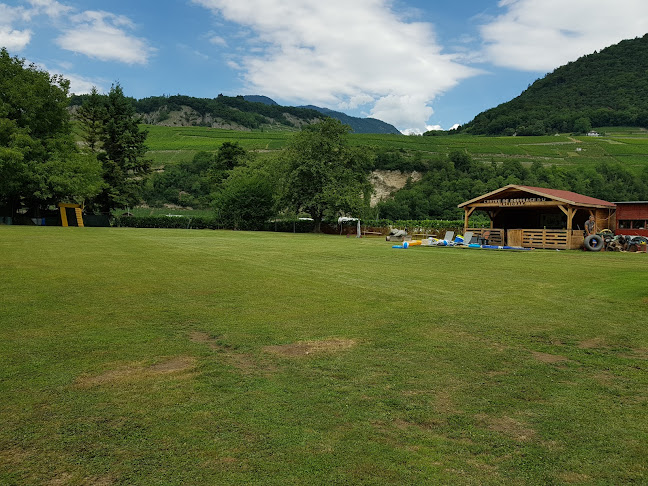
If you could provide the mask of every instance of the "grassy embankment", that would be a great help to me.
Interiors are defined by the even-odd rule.
[[[630,169],[638,170],[648,164],[648,134],[645,130],[629,128],[603,128],[604,137],[573,136],[521,137],[489,137],[462,135],[434,137],[353,134],[350,138],[352,144],[386,150],[402,150],[411,155],[421,152],[422,159],[431,159],[440,155],[445,155],[454,150],[465,150],[477,160],[500,163],[506,160],[518,160],[527,165],[537,160],[545,164],[586,166],[604,161],[620,162]],[[178,128],[154,126],[147,126],[149,133],[147,144],[150,148],[149,156],[157,166],[176,163],[182,160],[191,160],[197,151],[215,151],[224,141],[238,141],[245,149],[257,151],[261,157],[283,148],[291,134],[290,132],[241,132],[195,127],[184,127]]]
[[[506,253],[452,249],[392,250],[385,241],[312,235],[202,231],[0,226],[0,484],[507,484],[645,484],[648,480],[648,352],[646,254],[544,252]]]

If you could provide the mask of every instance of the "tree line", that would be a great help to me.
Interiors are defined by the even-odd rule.
[[[186,206],[212,208],[223,225],[241,229],[255,229],[276,216],[311,216],[317,229],[323,220],[349,214],[366,219],[415,220],[459,218],[462,213],[456,208],[459,203],[507,184],[520,184],[569,190],[608,200],[648,200],[648,168],[638,177],[618,163],[603,163],[585,168],[548,167],[537,161],[528,167],[513,159],[502,164],[476,162],[463,150],[430,159],[403,151],[350,146],[349,127],[332,118],[305,127],[293,135],[286,147],[275,156],[259,158],[235,142],[225,142],[214,152],[199,152],[193,159],[153,173],[146,157],[146,131],[141,128],[135,108],[118,83],[105,96],[94,89],[76,109],[80,142],[75,138],[68,108],[69,82],[11,56],[3,49],[0,53],[0,215],[14,215],[21,211],[34,215],[60,202],[76,202],[84,205],[87,211],[107,212],[146,202],[154,207],[170,203]],[[370,174],[374,169],[418,171],[424,175],[419,182],[408,181],[405,187],[372,209],[369,205],[371,193]]]
[[[149,204],[155,206],[170,202],[184,206],[201,207],[213,207],[221,224],[238,229],[259,229],[271,218],[278,215],[310,215],[318,232],[322,220],[349,213],[359,214],[367,211],[372,188],[369,182],[372,160],[367,151],[349,146],[348,139],[349,127],[334,119],[328,118],[319,123],[306,126],[292,137],[287,146],[276,158],[258,160],[254,153],[247,152],[236,142],[224,142],[215,153],[201,152],[196,154],[191,162],[182,162],[150,177],[143,190],[143,199]]]
[[[536,160],[528,167],[515,160],[506,161],[501,164],[474,161],[468,153],[461,151],[453,151],[446,157],[441,157],[430,163],[428,171],[423,174],[422,179],[416,182],[409,181],[404,188],[394,194],[392,198],[378,204],[376,210],[380,218],[393,220],[416,219],[453,219],[460,218],[463,212],[457,208],[458,204],[509,184],[515,184],[567,190],[597,198],[610,201],[648,200],[648,166],[644,168],[639,177],[618,162],[604,162],[588,167],[564,167],[553,165],[547,166]]]
[[[295,107],[289,107],[246,101],[243,96],[228,97],[221,94],[216,98],[198,98],[177,94],[179,95],[146,97],[142,99],[128,98],[128,100],[138,114],[157,114],[156,122],[161,122],[168,118],[171,112],[180,111],[184,105],[194,110],[204,119],[208,116],[212,118],[235,124],[251,129],[259,129],[262,125],[276,123],[289,127],[294,127],[295,123],[289,117],[293,117],[307,124],[323,117],[320,113],[311,109]],[[90,95],[73,95],[70,100],[71,106],[81,106],[86,103]],[[205,125],[209,123],[202,121],[196,121],[196,125]]]
[[[83,204],[89,210],[108,212],[114,208],[138,203],[141,199],[141,188],[151,169],[145,155],[147,149],[145,143],[147,132],[140,129],[134,109],[119,84],[113,85],[108,95],[100,96],[95,89],[78,112],[86,144],[77,143],[69,110],[69,82],[60,76],[53,75],[22,59],[10,56],[4,47],[0,52],[0,211],[5,215],[27,214],[34,217],[60,202]]]
[[[305,211],[313,217],[317,228],[325,216],[358,211],[367,204],[371,187],[368,181],[369,157],[365,151],[349,146],[347,137],[350,128],[333,119],[307,126],[295,135],[280,156],[267,163],[262,163],[235,143],[224,143],[215,154],[199,153],[191,163],[168,169],[163,175],[152,177],[150,164],[146,157],[146,130],[142,130],[132,100],[127,98],[119,84],[113,85],[108,95],[100,95],[95,88],[76,109],[81,142],[77,143],[69,109],[69,82],[19,58],[10,56],[5,48],[0,53],[0,214],[36,216],[62,202],[83,204],[88,211],[106,212],[140,203],[143,197],[157,202],[182,201],[185,194],[194,202],[213,206],[221,219],[240,229],[251,229],[276,213],[295,214]]]

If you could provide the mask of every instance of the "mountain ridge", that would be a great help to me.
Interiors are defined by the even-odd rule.
[[[184,95],[156,96],[139,99],[127,98],[144,123],[163,126],[199,126],[246,131],[257,129],[296,129],[318,122],[325,116],[335,118],[352,127],[353,133],[392,134],[401,134],[393,125],[374,119],[353,117],[340,112],[314,106],[300,107],[279,105],[269,97],[258,95],[237,96],[231,97],[220,94],[215,98],[198,98]],[[91,96],[86,94],[70,96],[70,108],[72,113]]]
[[[298,106],[298,107],[317,111],[329,117],[337,119],[343,123],[351,126],[354,133],[367,134],[379,134],[383,133],[388,134],[402,134],[396,127],[381,120],[369,117],[365,118],[356,117],[327,108],[310,105]],[[276,102],[267,96],[259,95],[245,95],[244,100],[252,102],[259,102],[279,106]]]

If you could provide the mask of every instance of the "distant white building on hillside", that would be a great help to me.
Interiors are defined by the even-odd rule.
[[[601,135],[597,132],[595,131],[591,131],[587,133],[587,136],[594,137],[598,137]]]

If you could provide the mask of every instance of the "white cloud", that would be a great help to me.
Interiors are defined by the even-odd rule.
[[[28,29],[21,30],[13,27],[16,22],[25,22],[29,20],[31,14],[28,10],[21,7],[14,7],[0,2],[0,47],[4,47],[11,51],[24,49],[30,43],[32,35],[32,31]]]
[[[12,30],[11,27],[0,26],[0,47],[4,47],[11,51],[15,50],[19,51],[25,48],[31,40],[32,32],[29,30]]]
[[[69,19],[75,24],[65,31],[57,40],[57,44],[64,49],[104,61],[117,61],[129,64],[146,64],[155,50],[149,46],[145,40],[128,34],[127,30],[134,29],[133,23],[126,17],[102,11],[86,11]]]
[[[433,109],[427,104],[428,100],[423,96],[399,95],[387,95],[377,100],[370,114],[371,117],[388,122],[405,131],[419,130],[426,125],[426,121],[433,115]],[[416,123],[422,121],[423,123]]]
[[[128,31],[134,29],[133,23],[126,17],[102,11],[87,11],[74,15],[75,8],[53,0],[24,0],[25,6],[11,6],[0,2],[0,45],[13,50],[22,50],[32,41],[33,31],[27,28],[16,28],[16,24],[29,24],[37,16],[46,16],[50,24],[62,29],[62,35],[56,39],[57,44],[64,49],[106,61],[118,61],[130,64],[146,64],[155,49],[149,47],[145,40],[129,34]],[[39,33],[37,27],[34,32]]]
[[[423,127],[433,112],[430,103],[438,95],[452,88],[462,79],[475,75],[477,71],[458,63],[455,57],[442,53],[430,24],[405,21],[389,9],[392,2],[386,0],[327,0],[247,0],[192,0],[229,20],[253,31],[248,42],[262,51],[256,55],[248,48],[235,60],[242,68],[248,89],[297,103],[311,103],[329,106],[350,108],[373,103],[371,115],[393,124],[400,128]]]
[[[227,42],[223,37],[213,34],[209,36],[209,42],[214,45],[221,46],[223,47],[227,46]]]
[[[648,30],[648,2],[644,0],[541,0],[500,0],[499,7],[505,9],[505,13],[492,19],[481,27],[481,35],[486,44],[485,55],[493,63],[500,66],[523,70],[547,72],[587,54],[626,39],[644,35]]]
[[[52,69],[42,63],[36,63],[37,68],[52,74],[58,74],[70,82],[70,93],[79,95],[90,93],[93,87],[97,87],[99,92],[106,92],[103,86],[103,82],[98,82],[81,75],[65,73],[66,70],[71,67],[68,63],[62,62],[64,63],[59,63],[59,68],[63,68],[63,70],[59,69]]]
[[[106,89],[98,83],[83,76],[78,75],[74,74],[63,74],[63,77],[70,81],[70,92],[78,95],[85,94],[89,94],[94,86],[100,92],[105,92]]]
[[[28,21],[31,15],[29,11],[21,7],[13,7],[4,3],[0,3],[0,25],[8,26],[12,25],[16,21],[20,20],[24,21]]]
[[[366,94],[362,93],[355,96],[350,97],[347,101],[343,101],[337,104],[337,109],[355,109],[361,106],[366,105],[375,101],[373,96]]]
[[[50,17],[55,18],[72,11],[73,9],[72,7],[64,5],[54,0],[29,0],[29,2],[33,8],[33,13],[43,13]]]

